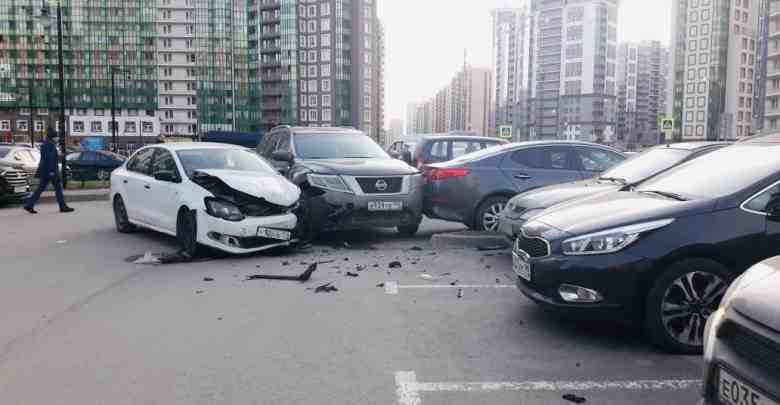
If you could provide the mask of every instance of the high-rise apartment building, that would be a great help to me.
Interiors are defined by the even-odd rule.
[[[362,130],[376,139],[382,124],[384,107],[382,82],[383,34],[376,13],[376,0],[328,0],[322,1],[300,0],[250,0],[248,17],[250,54],[259,55],[258,68],[263,125],[266,129],[281,124],[316,126],[352,126]]]
[[[765,91],[766,93],[764,130],[775,132],[780,130],[780,0],[770,0],[768,8],[768,37],[765,64],[766,72]]]
[[[618,49],[617,78],[617,94],[618,98],[616,139],[614,143],[628,150],[633,150],[658,144],[661,139],[657,120],[666,113],[666,97],[668,62],[668,49],[656,40],[638,43],[622,43]]]
[[[527,8],[504,8],[492,10],[492,35],[494,92],[494,118],[493,127],[505,125],[510,125],[514,127],[515,140],[527,140],[528,101],[530,89],[531,57],[533,26],[533,21]]]
[[[609,143],[615,140],[616,80],[618,0],[586,0],[578,1],[552,0],[531,0],[531,12],[534,20],[533,39],[532,84],[529,122],[531,139],[554,139],[563,138],[605,142]]]
[[[739,139],[751,135],[754,131],[754,119],[757,69],[760,55],[759,44],[760,0],[694,0],[683,2],[676,2],[673,11],[673,36],[670,87],[669,91],[674,102],[666,108],[675,119],[675,138],[685,140]]]

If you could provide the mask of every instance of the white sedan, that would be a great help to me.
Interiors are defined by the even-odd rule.
[[[177,237],[185,252],[194,256],[200,246],[204,245],[234,254],[243,254],[288,246],[296,242],[295,233],[298,217],[293,213],[300,197],[300,190],[254,152],[241,147],[222,144],[200,143],[177,143],[150,146],[140,149],[111,174],[111,199],[118,232],[127,233],[140,226]]]

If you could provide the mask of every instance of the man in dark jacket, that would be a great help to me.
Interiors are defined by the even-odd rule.
[[[61,212],[72,212],[75,210],[67,206],[64,199],[62,183],[58,173],[58,155],[56,143],[60,140],[57,134],[50,128],[48,132],[49,136],[41,145],[41,158],[36,176],[40,178],[40,182],[37,189],[28,200],[24,207],[25,210],[32,214],[38,213],[34,208],[44,190],[45,191],[49,183],[53,185]]]

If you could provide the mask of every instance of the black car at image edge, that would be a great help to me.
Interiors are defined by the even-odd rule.
[[[513,249],[513,268],[518,277],[518,287],[530,299],[547,308],[564,311],[568,316],[617,320],[641,325],[654,343],[672,352],[694,353],[701,352],[705,321],[716,309],[730,282],[753,264],[780,253],[780,135],[741,143],[716,151],[668,171],[640,185],[637,189],[603,194],[554,207],[524,225]]]

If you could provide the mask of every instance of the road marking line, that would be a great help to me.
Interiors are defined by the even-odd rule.
[[[421,405],[420,392],[467,392],[490,391],[594,391],[623,390],[636,391],[681,390],[701,387],[702,380],[671,379],[663,380],[592,381],[542,381],[498,382],[457,382],[421,383],[416,381],[416,373],[411,371],[402,371],[395,374],[397,398],[399,405]]]
[[[492,284],[478,285],[474,284],[438,285],[400,285],[394,281],[385,282],[385,290],[386,294],[394,295],[398,293],[400,289],[456,289],[460,288],[467,289],[495,289],[516,288],[516,285],[498,284]]]

